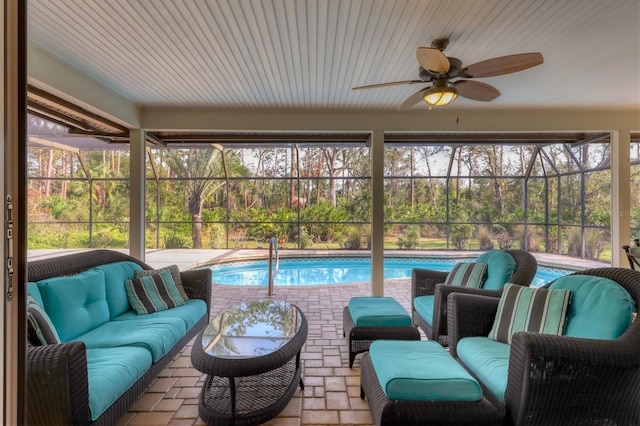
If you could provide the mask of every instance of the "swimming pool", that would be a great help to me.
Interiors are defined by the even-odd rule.
[[[276,286],[299,286],[354,283],[359,282],[367,282],[371,280],[370,257],[298,257],[296,258],[281,258],[274,282]],[[214,284],[257,286],[266,286],[268,282],[268,260],[251,260],[215,264],[208,267],[212,270]],[[420,268],[449,271],[460,259],[389,257],[384,259],[384,279],[405,278],[411,278],[412,268]],[[540,286],[556,278],[572,272],[568,270],[539,266],[531,286]]]

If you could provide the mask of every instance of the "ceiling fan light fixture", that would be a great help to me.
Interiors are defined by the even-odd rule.
[[[435,86],[426,91],[423,98],[425,102],[431,106],[440,106],[447,105],[454,100],[457,96],[457,92],[455,88],[443,86]]]

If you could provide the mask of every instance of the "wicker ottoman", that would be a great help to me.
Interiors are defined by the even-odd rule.
[[[418,329],[412,325],[410,316],[402,306],[395,300],[389,297],[356,297],[351,299],[343,311],[343,336],[348,337],[349,357],[349,368],[352,368],[356,355],[368,351],[372,342],[379,339],[398,340],[420,340],[420,334]]]
[[[369,353],[364,355],[361,361],[361,399],[367,397],[374,425],[484,425],[501,424],[501,418],[497,409],[483,397],[480,384],[437,343],[432,341],[408,342],[398,342],[380,341],[372,344]]]

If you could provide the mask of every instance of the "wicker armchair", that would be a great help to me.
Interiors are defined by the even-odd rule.
[[[640,321],[636,321],[616,340],[600,340],[521,332],[514,334],[510,349],[505,404],[501,404],[484,388],[486,398],[500,410],[506,424],[525,425],[545,425],[549,424],[576,425],[640,425],[640,326]],[[487,336],[494,322],[499,300],[493,297],[465,294],[454,294],[448,300],[449,338],[450,352],[453,357],[458,359],[457,344],[461,338],[471,336]],[[599,268],[577,272],[573,274],[603,277],[615,281],[627,290],[635,302],[640,307],[640,272],[622,268]]]
[[[453,292],[499,297],[503,290],[492,290],[454,286],[442,286],[449,272],[415,268],[412,273],[411,288],[412,300],[419,296],[434,295],[434,302],[433,323],[431,324],[419,315],[412,303],[412,318],[415,325],[423,329],[428,339],[439,341],[442,345],[447,345],[447,296]],[[537,268],[537,261],[530,253],[522,250],[509,250],[505,252],[514,258],[517,266],[509,282],[524,286],[529,286],[535,276]]]
[[[638,270],[640,270],[640,254],[637,253],[632,251],[630,246],[628,245],[623,245],[622,247],[625,251],[629,264],[631,269]]]

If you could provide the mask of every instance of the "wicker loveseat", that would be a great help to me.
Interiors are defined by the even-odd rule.
[[[525,286],[529,286],[535,276],[537,269],[537,260],[529,253],[522,250],[508,250],[504,251],[494,250],[483,254],[474,261],[481,262],[487,261],[487,278],[482,288],[474,288],[458,286],[442,285],[450,272],[416,268],[412,271],[411,290],[413,323],[424,330],[427,337],[443,344],[447,344],[447,313],[446,309],[447,297],[453,292],[499,297],[506,282]],[[515,265],[511,268],[512,273],[505,273],[503,261],[508,256]],[[492,282],[491,285],[486,285],[490,278]]]
[[[500,298],[454,293],[448,300],[450,354],[478,379],[483,386],[483,395],[498,409],[505,424],[528,425],[640,425],[640,321],[634,321],[633,310],[640,306],[640,272],[621,268],[596,268],[575,273],[544,286],[552,289],[572,287],[571,311],[567,316],[566,327],[561,335],[519,332],[512,335],[512,340],[505,352],[496,347],[501,343],[486,340],[497,315]],[[617,290],[606,293],[595,291],[602,278],[615,282],[627,292]],[[491,388],[488,383],[500,375],[501,386]],[[487,350],[494,359],[482,358],[482,350]],[[616,325],[606,329],[602,327],[603,323]],[[604,337],[599,334],[612,334],[619,337]],[[484,366],[485,371],[478,370],[478,366]],[[488,381],[486,372],[493,376]]]
[[[148,265],[123,253],[107,250],[93,250],[28,263],[28,295],[50,316],[50,323],[59,335],[60,344],[44,344],[39,340],[34,347],[30,328],[30,346],[27,350],[27,420],[30,425],[97,424],[114,425],[182,348],[209,322],[211,270],[203,270],[178,272],[188,299],[184,303],[161,311],[140,315],[128,305],[124,281],[134,278],[134,272],[153,269]]]

